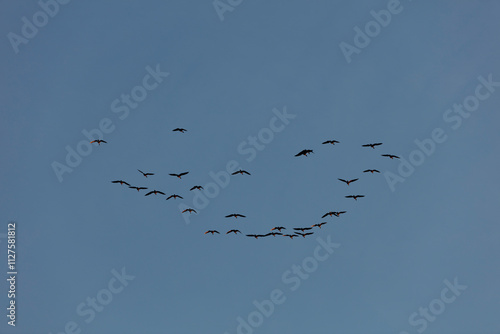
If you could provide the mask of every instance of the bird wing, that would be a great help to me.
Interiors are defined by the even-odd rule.
[[[142,171],[138,169],[139,172],[143,174],[145,173],[143,172]]]
[[[353,179],[348,182],[353,182],[359,180],[359,178],[355,178],[357,179]]]
[[[186,175],[190,172],[184,172],[178,175],[182,176]]]
[[[152,190],[150,193],[149,191],[146,195],[145,193],[145,196],[149,196],[149,195],[154,193]]]
[[[252,175],[250,173],[246,171],[241,171],[244,173],[248,175]]]
[[[349,182],[343,179],[338,178],[338,180],[339,180],[341,181],[346,183]]]

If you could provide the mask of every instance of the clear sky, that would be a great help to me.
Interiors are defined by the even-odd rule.
[[[498,311],[500,304],[499,150],[500,60],[498,39],[500,2],[492,1],[303,1],[225,0],[217,1],[61,1],[2,2],[0,14],[1,99],[0,126],[0,265],[2,277],[7,278],[7,223],[17,222],[16,327],[7,324],[8,282],[0,283],[0,333],[321,333],[499,333]],[[305,227],[324,221],[328,223],[306,238],[265,237],[257,240],[244,234],[264,234],[274,226]],[[148,195],[109,181],[118,180],[184,197],[166,201],[164,196]],[[86,131],[108,142],[90,149]],[[253,175],[225,176],[228,168],[245,169]],[[345,211],[340,217],[320,217],[328,211]],[[315,152],[305,158],[293,156],[305,148]],[[244,213],[245,219],[225,219],[229,213]],[[334,146],[320,144],[329,138],[341,142]],[[168,173],[191,172],[180,180]],[[360,145],[382,141],[375,150]],[[336,179],[360,179],[347,186]],[[232,228],[241,230],[242,235],[225,235]],[[205,187],[201,192],[188,190],[197,184]],[[345,195],[366,195],[354,202]],[[137,170],[156,173],[146,179]],[[187,128],[187,133],[171,132],[176,127]],[[180,213],[191,206],[198,214]],[[392,160],[380,154],[394,154],[401,158]],[[382,173],[362,173],[372,167]],[[203,234],[213,228],[221,235]]]

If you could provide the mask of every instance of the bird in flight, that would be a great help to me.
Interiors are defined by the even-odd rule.
[[[280,226],[276,227],[275,227],[271,229],[271,231],[275,230],[279,230],[277,231],[282,232],[280,231],[287,228]]]
[[[260,237],[265,237],[263,235],[249,234],[248,234],[245,236],[252,237],[253,237],[257,239]]]
[[[384,154],[380,156],[388,157],[392,159],[395,158],[399,159],[399,157],[395,155],[388,154]]]
[[[196,189],[197,190],[205,189],[201,186],[194,186],[189,190],[191,191]]]
[[[340,212],[333,212],[333,216],[334,215],[337,217],[339,217],[341,213],[342,214],[346,213],[346,211],[342,211]]]
[[[349,184],[358,180],[358,178],[350,180],[346,180],[338,178],[340,179],[337,179],[345,183],[349,186]]]
[[[143,189],[149,189],[147,187],[143,187],[129,186],[129,188],[136,189],[138,191],[139,191]]]
[[[241,233],[241,231],[234,229],[232,230],[231,230],[225,233],[227,234],[231,233],[238,234],[236,233]]]
[[[277,235],[284,235],[282,233],[276,232],[271,232],[269,233],[268,233],[264,236],[272,235],[274,237]]]
[[[310,230],[313,228],[311,227],[305,227],[301,228],[294,228],[294,230],[298,230],[302,232],[304,232],[306,230]]]
[[[111,183],[120,183],[121,185],[126,184],[128,186],[130,186],[130,184],[122,180],[114,180],[116,181],[111,181]]]
[[[366,196],[363,195],[351,195],[347,196],[344,197],[348,198],[352,198],[356,200],[358,199],[356,198],[361,198]]]
[[[183,133],[187,131],[186,129],[182,128],[178,128],[171,130],[174,131],[175,133],[175,131]]]
[[[189,208],[182,211],[182,213],[188,212],[191,213],[195,212],[193,213],[197,213],[196,210],[192,209],[193,208]]]
[[[326,224],[326,222],[321,222],[323,223],[318,223],[311,226],[312,227],[317,227],[321,228],[322,225]]]
[[[139,172],[143,174],[146,178],[150,175],[154,175],[154,173],[145,173],[140,170],[138,170]]]
[[[335,145],[335,143],[339,143],[339,141],[335,140],[328,140],[322,143],[323,144],[330,144]]]
[[[250,173],[244,170],[241,170],[240,168],[240,170],[233,172],[232,175],[240,174],[242,175],[244,174],[251,175]]]
[[[302,155],[306,156],[311,153],[314,153],[313,150],[307,149],[305,149],[303,150],[297,154],[295,156],[297,157]]]
[[[173,176],[175,176],[179,178],[180,180],[182,177],[182,176],[186,175],[190,172],[185,172],[178,174],[172,173],[168,175]]]
[[[175,198],[174,199],[178,198],[183,199],[183,197],[179,195],[175,194],[169,196],[165,199],[168,200],[171,198]]]
[[[216,230],[209,230],[204,233],[205,234],[212,233],[210,234],[214,235],[214,233],[221,234]]]
[[[235,213],[225,216],[226,218],[235,217],[233,218],[243,217],[243,218],[247,216],[245,216],[240,214],[236,214]]]
[[[283,234],[283,236],[290,237],[292,240],[294,237],[298,237],[298,235],[293,234],[295,235],[287,234]]]
[[[326,218],[324,217],[329,216],[332,217],[330,216],[335,215],[335,212],[327,212],[329,213],[325,213],[321,218]]]
[[[374,150],[376,145],[377,146],[382,145],[382,143],[373,143],[371,144],[366,144],[361,146],[364,147],[372,147]]]
[[[98,140],[94,140],[89,143],[98,143],[99,146],[101,143],[107,143],[107,142],[103,140],[97,139]]]
[[[371,172],[373,174],[374,172],[379,173],[381,172],[375,169],[368,169],[363,171],[364,173]]]
[[[157,194],[165,195],[166,194],[160,191],[154,190],[152,191],[151,191],[146,194],[144,195],[146,196],[148,196],[152,194],[158,195]]]
[[[294,232],[298,235],[300,235],[304,237],[304,239],[307,235],[311,235],[315,233],[314,232],[310,232],[306,233]]]

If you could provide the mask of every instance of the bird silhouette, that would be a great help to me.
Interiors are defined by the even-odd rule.
[[[356,200],[358,199],[356,198],[361,198],[366,196],[363,195],[351,195],[347,196],[344,197],[348,198],[352,198]]]
[[[244,170],[241,170],[240,168],[240,170],[233,172],[232,175],[240,174],[242,175],[244,174],[251,175],[250,173]]]
[[[148,196],[152,194],[158,195],[157,194],[165,195],[166,194],[160,191],[154,190],[152,191],[151,191],[146,194],[144,195],[146,196]]]
[[[313,227],[317,227],[322,228],[320,227],[328,222],[321,222],[323,223],[318,223],[311,226]]]
[[[374,143],[372,144],[366,144],[361,146],[364,147],[372,147],[374,150],[376,145],[377,146],[382,145],[382,143]]]
[[[190,172],[185,172],[178,174],[172,173],[168,175],[173,176],[180,178],[179,179],[183,178],[181,177],[185,175],[186,175]]]
[[[248,234],[245,236],[252,237],[253,237],[257,239],[260,237],[263,237],[263,235],[249,234]]]
[[[277,235],[284,235],[282,233],[276,232],[269,232],[271,233],[267,233],[266,236],[271,235],[274,237]]]
[[[346,213],[346,211],[341,211],[339,212],[333,212],[333,216],[334,215],[337,217],[339,217],[341,213],[342,214]]]
[[[275,230],[279,230],[277,231],[282,232],[280,231],[287,228],[280,226],[276,227],[275,227],[271,229],[271,231]]]
[[[243,217],[243,218],[247,216],[245,216],[240,214],[236,214],[235,213],[225,216],[226,218],[235,217],[233,218]]]
[[[207,231],[203,234],[212,233],[210,234],[214,235],[214,233],[221,234],[216,230],[209,230]]]
[[[227,234],[231,233],[238,234],[236,233],[241,233],[241,231],[233,229],[225,233]]]
[[[178,198],[183,199],[183,197],[179,195],[175,194],[169,196],[165,199],[168,200],[171,198],[175,198],[174,199]]]
[[[139,172],[143,174],[146,178],[150,175],[154,175],[154,173],[145,173],[140,170],[138,170]]]
[[[303,232],[307,230],[311,230],[313,228],[311,227],[302,227],[300,228],[293,228],[294,230],[298,230]]]
[[[186,129],[182,128],[178,128],[171,130],[175,132],[177,132],[175,131],[183,133],[187,131]]]
[[[395,155],[387,154],[383,154],[380,156],[388,157],[392,159],[395,158],[399,159],[399,157]]]
[[[380,171],[375,169],[368,169],[363,171],[364,173],[371,172],[373,174],[374,172],[379,173],[380,173]]]
[[[335,143],[339,143],[339,141],[333,140],[328,140],[322,143],[323,144],[330,144],[335,145]]]
[[[182,211],[182,213],[188,212],[191,213],[195,212],[193,213],[197,213],[196,210],[192,209],[193,208],[189,208]]]
[[[283,234],[283,236],[288,237],[290,237],[292,240],[294,237],[298,237],[298,235],[293,234],[295,235],[289,234]]]
[[[294,232],[298,235],[300,235],[305,238],[307,235],[311,235],[315,233],[314,232],[310,232],[306,233]]]
[[[147,187],[143,187],[129,186],[129,188],[136,189],[138,191],[145,189],[149,189]]]
[[[120,183],[121,185],[126,184],[124,185],[130,186],[130,184],[122,180],[114,180],[116,181],[111,181],[111,183]]]
[[[313,150],[307,149],[305,149],[299,152],[299,153],[295,155],[297,157],[302,155],[306,156],[311,153],[314,153]]]
[[[201,186],[194,186],[189,190],[191,191],[196,189],[197,190],[205,189]]]
[[[345,183],[349,186],[349,184],[358,180],[358,178],[350,180],[346,180],[338,178],[340,179],[337,179]]]
[[[97,139],[98,140],[94,140],[89,143],[98,143],[99,146],[101,143],[107,143],[107,142],[103,140]]]

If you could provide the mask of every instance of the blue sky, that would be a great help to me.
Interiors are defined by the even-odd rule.
[[[363,31],[375,13],[397,4],[392,1],[239,1],[220,16],[211,1],[144,1],[72,2],[58,5],[58,11],[23,44],[11,44],[12,33],[23,38],[23,16],[31,23],[42,7],[36,2],[2,3],[0,27],[4,35],[0,49],[1,80],[0,149],[3,158],[0,179],[0,253],[7,278],[7,222],[17,221],[17,319],[15,328],[7,324],[5,307],[0,333],[357,333],[497,333],[500,289],[498,208],[499,122],[500,87],[499,46],[493,36],[500,29],[499,4],[493,1],[400,1],[398,13],[348,62],[340,47],[343,42],[355,47],[355,26]],[[83,132],[98,128],[101,122],[108,122],[105,141],[58,178],[53,162],[66,165],[67,149],[88,148]],[[270,237],[258,239],[224,234],[237,227],[244,233],[267,233],[273,226],[300,227],[328,221],[309,238]],[[182,196],[184,200],[167,200],[110,183],[116,179]],[[229,161],[253,175],[231,177],[225,186],[214,186],[213,173],[222,175]],[[430,155],[421,154],[415,141],[427,141],[438,128],[443,133]],[[124,116],[122,96],[147,92],[146,96]],[[255,305],[282,291],[269,316],[261,315]],[[452,105],[480,101],[468,117],[458,116]],[[248,152],[252,139],[270,134],[251,160]],[[400,176],[401,163],[421,158],[410,175]],[[195,202],[194,184],[205,186],[205,199],[205,206]],[[294,266],[313,265],[306,279],[293,271]],[[8,307],[7,281],[0,284],[2,305]],[[344,216],[321,219],[324,212],[346,210]],[[248,218],[229,221],[223,216],[237,211]],[[195,207],[199,214],[188,216],[180,212],[183,207]],[[315,151],[309,157],[293,157],[306,147]],[[336,178],[360,178],[348,187]],[[323,245],[330,241],[338,246],[331,255]],[[374,150],[360,145],[372,142],[384,143]],[[367,195],[356,202],[343,196],[352,194]],[[155,83],[150,73],[155,70],[165,73]],[[167,175],[190,170],[182,180]],[[399,155],[400,161],[380,157],[384,153]],[[334,146],[320,144],[329,138],[341,141]],[[156,173],[146,180],[136,169]],[[207,229],[218,229],[222,235],[204,235]],[[290,118],[279,122],[276,115],[287,112]],[[377,168],[381,174],[362,173],[367,168]],[[189,130],[183,134],[170,131],[178,126]],[[389,175],[401,177],[391,188]],[[86,303],[94,297],[97,301],[96,310]],[[449,283],[463,287],[454,294]],[[423,308],[434,310],[426,319]]]

